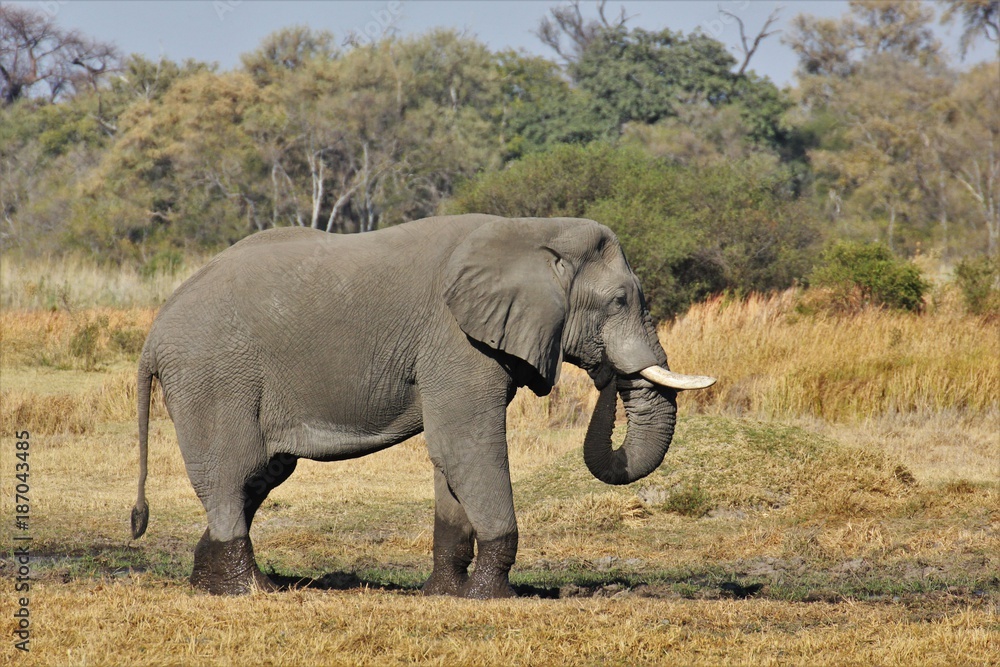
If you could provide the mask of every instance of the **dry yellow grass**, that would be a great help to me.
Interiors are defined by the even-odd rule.
[[[22,388],[0,388],[0,428],[11,429],[15,427],[40,434],[58,434],[62,433],[85,434],[101,423],[135,420],[137,408],[136,372],[131,368],[123,368],[114,372],[86,378],[89,382],[80,383],[92,387],[80,393],[48,392],[43,384],[40,392]],[[151,414],[155,417],[167,417],[161,391],[154,391],[151,403]],[[33,381],[44,381],[45,374],[18,373],[13,383],[23,385]]]
[[[0,307],[6,310],[40,309],[44,310],[63,309],[75,310],[97,306],[121,308],[154,306],[161,303],[190,275],[207,260],[199,257],[186,257],[175,272],[157,271],[145,277],[132,266],[102,266],[92,260],[78,256],[43,257],[24,259],[9,254],[0,257]]]
[[[955,307],[940,307],[922,315],[872,309],[852,317],[797,314],[798,292],[789,291],[777,296],[753,295],[740,303],[718,298],[697,305],[672,325],[661,328],[660,335],[677,371],[715,374],[721,380],[707,391],[682,395],[680,410],[793,421],[860,447],[886,452],[926,479],[961,478],[994,482],[1000,479],[1000,326],[1000,322],[962,315]]]
[[[937,413],[884,415],[856,423],[833,423],[815,419],[797,419],[789,420],[811,430],[868,451],[878,451],[905,465],[919,479],[931,481],[963,480],[996,483],[1000,478],[1000,418],[995,414],[963,416],[950,411]]]
[[[818,314],[805,316],[795,312],[796,291],[789,291],[777,296],[754,295],[739,303],[716,298],[697,305],[661,334],[667,348],[677,358],[677,370],[710,372],[723,380],[707,391],[692,394],[687,402],[701,410],[737,411],[770,418],[812,416],[831,421],[859,421],[887,414],[932,414],[945,411],[995,418],[1000,408],[1000,323],[949,313],[918,315],[872,309],[851,317]]]
[[[2,337],[2,364],[5,369],[24,367],[42,367],[58,369],[97,369],[115,361],[135,360],[157,311],[152,308],[138,308],[120,309],[101,307],[83,309],[72,312],[64,310],[5,310],[0,313],[0,333]]]
[[[36,590],[38,631],[32,654],[18,657],[17,664],[78,666],[100,664],[157,665],[400,665],[413,664],[487,666],[542,665],[886,665],[991,665],[1000,660],[996,610],[982,607],[926,615],[902,605],[825,605],[756,600],[710,602],[638,599],[478,602],[449,599],[431,599],[374,591],[331,592],[301,591],[236,599],[193,595],[184,585],[145,585],[141,580],[127,583],[44,584]]]
[[[213,598],[192,591],[185,582],[191,551],[204,526],[203,512],[188,482],[169,420],[154,420],[151,431],[149,496],[152,508],[149,533],[138,544],[127,541],[127,518],[135,483],[135,435],[131,423],[106,423],[83,435],[33,436],[33,505],[37,584],[32,594],[33,652],[18,664],[445,664],[449,665],[730,664],[990,664],[1000,658],[1000,640],[995,593],[980,600],[960,583],[944,588],[923,583],[942,577],[963,581],[956,564],[981,558],[985,572],[998,565],[1000,509],[996,487],[910,485],[897,478],[887,459],[822,442],[812,454],[807,432],[778,433],[773,443],[790,443],[785,468],[779,458],[757,468],[740,458],[752,435],[771,426],[710,417],[683,418],[669,467],[643,487],[611,489],[589,478],[577,456],[582,428],[546,453],[533,444],[526,454],[515,445],[512,464],[523,531],[515,577],[576,570],[604,585],[606,597],[478,603],[417,597],[408,592],[303,590],[245,599]],[[305,574],[394,569],[427,573],[431,544],[433,476],[420,437],[362,460],[325,464],[303,461],[291,480],[273,493],[252,529],[263,568]],[[670,483],[680,474],[727,471],[732,475],[706,486],[729,504],[722,514],[695,519],[668,512],[641,490]],[[788,579],[819,577],[811,586],[820,602],[719,599],[716,575],[703,574],[707,563],[725,568],[720,577],[767,582],[778,591]],[[841,591],[853,579],[898,575],[901,600],[860,601]],[[676,571],[679,582],[693,577],[691,592],[681,595],[662,583],[647,586],[649,598],[613,583],[625,574],[642,580],[645,572]],[[750,482],[784,493],[784,507],[756,509]],[[10,468],[10,439],[6,439],[3,468]],[[0,514],[11,516],[10,498],[3,497]]]

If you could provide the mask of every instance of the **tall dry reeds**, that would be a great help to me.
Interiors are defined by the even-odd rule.
[[[158,306],[190,275],[205,262],[206,258],[195,257],[187,258],[172,270],[155,270],[144,273],[129,265],[114,267],[103,266],[90,259],[73,255],[56,257],[22,258],[8,256],[0,257],[0,307],[5,310],[58,309],[70,311],[101,306],[117,308]]]
[[[1000,327],[995,322],[942,310],[921,315],[873,309],[851,316],[797,313],[795,290],[776,295],[753,295],[741,302],[720,297],[693,306],[686,315],[661,330],[661,337],[678,371],[714,374],[720,381],[708,390],[684,396],[683,405],[699,410],[749,414],[769,418],[814,417],[829,421],[857,421],[888,414],[931,414],[946,411],[975,416],[995,415],[1000,408]]]

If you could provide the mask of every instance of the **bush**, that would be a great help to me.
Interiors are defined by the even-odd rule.
[[[77,327],[69,341],[69,349],[72,356],[83,360],[85,370],[95,370],[101,359],[102,347],[99,340],[108,327],[108,318],[102,316]]]
[[[145,342],[146,334],[143,330],[131,327],[111,331],[109,342],[112,348],[131,357],[135,357],[141,352]]]
[[[956,283],[961,293],[968,312],[975,315],[988,316],[995,316],[1000,315],[1000,256],[987,257],[975,259],[963,259],[955,268],[954,274]]]
[[[836,243],[823,253],[819,265],[811,274],[811,285],[830,290],[830,305],[840,310],[855,311],[868,307],[884,307],[913,311],[921,311],[923,307],[923,298],[930,285],[922,279],[919,269],[911,262],[896,257],[886,245],[881,243],[841,242]]]

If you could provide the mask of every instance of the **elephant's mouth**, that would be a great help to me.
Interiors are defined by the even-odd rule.
[[[716,378],[709,376],[678,374],[660,365],[653,365],[640,370],[638,375],[655,385],[676,390],[696,390],[708,388],[717,382]],[[588,373],[598,389],[602,389],[615,378],[622,376],[613,369],[606,361],[596,368],[588,370]]]

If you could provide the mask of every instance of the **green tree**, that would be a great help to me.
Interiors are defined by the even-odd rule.
[[[73,185],[97,158],[101,137],[94,127],[86,129],[86,115],[79,113],[67,114],[67,108],[36,100],[22,100],[0,110],[0,240],[5,249],[17,247],[27,252],[57,252],[73,198]]]
[[[968,258],[960,262],[955,266],[954,275],[955,281],[961,293],[967,309],[972,314],[983,316],[1000,316],[1000,256]]]
[[[482,44],[449,31],[436,31],[418,38],[401,40],[391,39],[351,50],[335,58],[322,55],[308,59],[267,87],[277,98],[278,108],[255,117],[252,130],[270,173],[273,224],[297,224],[334,231],[364,231],[431,213],[443,197],[451,193],[455,181],[495,162],[498,154],[491,120],[500,99],[490,52]]]
[[[121,118],[121,129],[100,163],[82,186],[72,220],[72,234],[76,242],[105,255],[135,256],[163,242],[212,248],[232,243],[246,234],[266,226],[261,204],[265,196],[261,186],[266,182],[262,159],[244,126],[246,117],[256,108],[266,105],[266,99],[247,74],[239,73],[217,74],[205,71],[178,80],[157,100],[135,102]]]
[[[636,148],[616,148],[600,142],[585,146],[559,146],[547,152],[527,156],[500,172],[486,173],[461,188],[445,208],[449,212],[483,212],[509,216],[572,216],[593,218],[614,229],[643,285],[654,318],[669,317],[684,310],[692,301],[714,292],[783,289],[808,273],[819,235],[806,210],[795,200],[787,171],[774,160],[759,155],[731,163],[720,162],[701,168],[684,167],[659,160]]]
[[[575,84],[589,93],[599,113],[620,127],[629,122],[652,123],[678,115],[685,106],[737,106],[752,140],[776,145],[781,143],[783,136],[779,119],[790,103],[771,82],[752,73],[737,75],[731,71],[737,63],[720,42],[700,33],[687,35],[667,30],[657,32],[619,27],[600,31],[577,60],[568,67],[568,72]]]
[[[513,51],[505,51],[497,55],[496,69],[501,89],[500,137],[505,149],[503,159],[509,160],[550,148],[558,144],[583,144],[616,136],[618,130],[617,125],[600,114],[588,92],[570,86],[554,63],[544,58],[527,56]]]
[[[932,32],[933,10],[920,3],[897,0],[889,2],[851,2],[848,14],[836,20],[798,16],[788,41],[799,56],[800,135],[813,135],[814,141],[807,154],[816,175],[816,189],[839,236],[883,240],[892,248],[913,252],[921,245],[931,243],[947,255],[996,248],[998,214],[990,196],[997,191],[998,131],[992,110],[998,90],[996,68],[957,72],[949,67]]]
[[[931,27],[934,17],[934,10],[917,0],[850,0],[848,14],[839,18],[818,18],[804,14],[798,15],[791,20],[791,29],[783,41],[795,51],[799,59],[800,82],[807,94],[816,95],[822,91],[822,81],[811,81],[809,77],[847,77],[856,73],[858,67],[867,60],[879,55],[890,54],[902,60],[928,67],[941,62],[941,47]],[[817,86],[806,85],[813,82],[821,84]]]
[[[286,74],[300,69],[312,60],[319,59],[334,59],[339,56],[339,51],[336,47],[333,34],[327,31],[315,31],[305,26],[293,26],[278,30],[266,36],[257,49],[241,56],[242,67],[254,80],[258,85],[265,86],[275,83]]]
[[[341,53],[331,49],[329,36],[299,28],[277,32],[245,58],[248,70],[220,74],[201,68],[170,68],[138,60],[130,64],[131,75],[115,93],[126,108],[101,159],[79,186],[79,200],[70,217],[73,242],[111,257],[146,257],[164,245],[218,248],[261,228],[298,224],[336,232],[364,231],[433,213],[458,180],[497,163],[495,119],[501,101],[493,55],[481,43],[444,30],[409,40],[390,39]]]
[[[536,34],[562,58],[575,95],[567,103],[560,97],[558,102],[573,112],[561,115],[574,117],[575,125],[599,129],[587,139],[614,137],[637,125],[647,125],[698,114],[701,109],[721,109],[730,105],[739,110],[739,127],[751,142],[779,149],[788,139],[780,118],[791,105],[790,100],[767,79],[758,76],[746,68],[762,40],[773,34],[767,30],[775,19],[774,13],[751,44],[739,19],[745,58],[734,73],[737,62],[720,42],[698,32],[687,35],[667,29],[656,31],[628,27],[624,8],[616,19],[610,21],[605,14],[605,2],[598,3],[599,20],[585,20],[578,1],[550,10],[551,16],[543,19]],[[585,124],[578,121],[585,114],[590,117]],[[581,107],[589,107],[589,114],[579,113]],[[539,111],[545,121],[552,114]],[[570,135],[575,142],[581,133]]]
[[[985,248],[988,254],[996,256],[1000,251],[1000,117],[996,112],[1000,105],[1000,62],[981,63],[959,77],[950,97],[948,108],[950,122],[942,133],[944,148],[942,160],[943,169],[957,185],[957,191],[950,201],[959,211],[954,217],[968,221],[973,232],[971,248]]]
[[[942,100],[949,95],[952,81],[942,73],[930,73],[916,65],[890,56],[874,57],[860,66],[854,76],[828,82],[833,93],[825,109],[837,119],[837,124],[818,149],[811,152],[810,158],[830,201],[835,202],[832,214],[842,234],[876,235],[892,247],[907,247],[912,251],[916,243],[932,240],[941,185],[938,178],[937,154],[927,132],[943,122]]]

